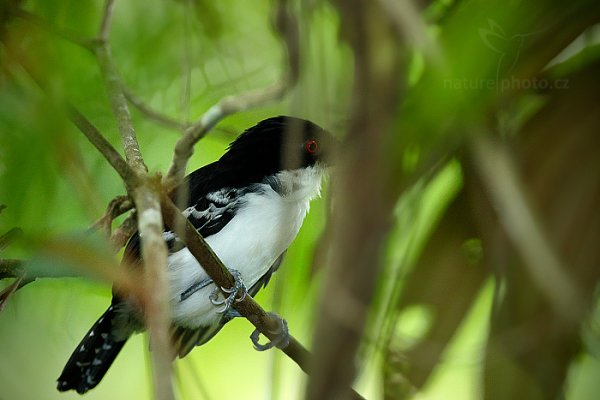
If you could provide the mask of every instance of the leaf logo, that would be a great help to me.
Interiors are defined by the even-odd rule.
[[[516,65],[526,38],[536,33],[508,35],[504,29],[494,20],[488,18],[488,28],[479,28],[479,34],[484,44],[493,51],[500,55],[498,62],[496,73],[496,78],[499,78],[501,72],[507,73],[513,70]]]

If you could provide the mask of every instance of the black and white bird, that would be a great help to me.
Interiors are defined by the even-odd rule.
[[[185,178],[186,191],[175,190],[172,197],[186,192],[183,212],[235,277],[236,285],[226,299],[174,232],[166,230],[163,234],[169,250],[167,269],[173,342],[179,357],[185,356],[193,347],[206,343],[229,321],[240,315],[229,305],[247,293],[253,296],[268,283],[272,275],[279,267],[286,251],[296,236],[309,209],[310,201],[320,194],[321,181],[326,169],[325,157],[334,145],[335,139],[326,131],[309,121],[291,117],[279,116],[262,121],[239,136],[220,159],[193,172]],[[74,390],[82,394],[95,387],[102,378],[129,337],[144,329],[142,314],[130,300],[114,293],[111,305],[92,327],[72,354],[58,380],[58,391]],[[126,248],[124,258],[129,264],[140,264],[140,237],[136,234],[130,240]],[[274,346],[286,346],[287,328],[284,321],[280,320],[282,330],[281,341],[265,345],[258,344],[258,330],[253,333],[253,341],[259,350]]]

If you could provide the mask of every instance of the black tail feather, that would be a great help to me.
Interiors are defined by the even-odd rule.
[[[112,321],[115,316],[115,311],[111,305],[107,310],[96,322],[84,337],[71,356],[65,366],[58,380],[57,389],[60,391],[75,390],[79,393],[82,394],[95,387],[103,377],[127,340],[116,340],[112,334]]]

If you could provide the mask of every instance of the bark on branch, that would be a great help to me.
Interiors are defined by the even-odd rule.
[[[167,196],[163,196],[161,203],[165,224],[175,231],[209,276],[220,287],[233,287],[234,279],[229,271],[194,227],[181,213],[181,212]],[[246,296],[240,303],[234,303],[234,307],[264,335],[270,339],[275,339],[273,332],[277,330],[278,324],[252,297]],[[310,363],[311,355],[295,338],[290,337],[289,345],[281,350],[297,364],[307,374],[311,373]],[[351,399],[363,399],[359,394],[351,389]]]
[[[17,278],[23,276],[25,272],[23,266],[23,261],[15,259],[0,259],[0,279],[13,278]]]
[[[68,106],[69,117],[73,123],[86,137],[104,157],[118,174],[120,175],[127,187],[134,187],[138,185],[140,177],[138,175],[107,140],[103,136],[95,126],[82,114],[74,106]]]

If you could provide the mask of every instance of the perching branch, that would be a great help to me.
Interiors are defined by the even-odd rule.
[[[168,197],[163,196],[161,203],[165,224],[178,233],[178,235],[192,254],[202,266],[202,267],[217,286],[226,287],[233,287],[234,279],[229,271],[187,218],[183,216],[179,210]],[[264,309],[250,296],[246,296],[242,301],[234,303],[234,307],[264,335],[270,339],[276,339],[273,333],[278,326],[276,321],[266,313]],[[309,363],[311,355],[295,338],[291,337],[287,347],[280,349],[288,356],[308,375],[311,371]],[[358,393],[351,391],[353,399],[363,399]]]
[[[217,286],[226,287],[232,287],[234,283],[234,278],[226,267],[190,222],[167,196],[163,196],[161,203],[165,224],[176,232],[190,251]],[[273,338],[271,331],[277,329],[277,323],[270,317],[266,313],[250,296],[246,296],[244,300],[235,304],[235,308],[263,333],[269,338]],[[286,349],[291,352],[290,356],[305,372],[309,372],[307,362],[309,354],[293,337],[289,346],[283,350],[287,353]]]

